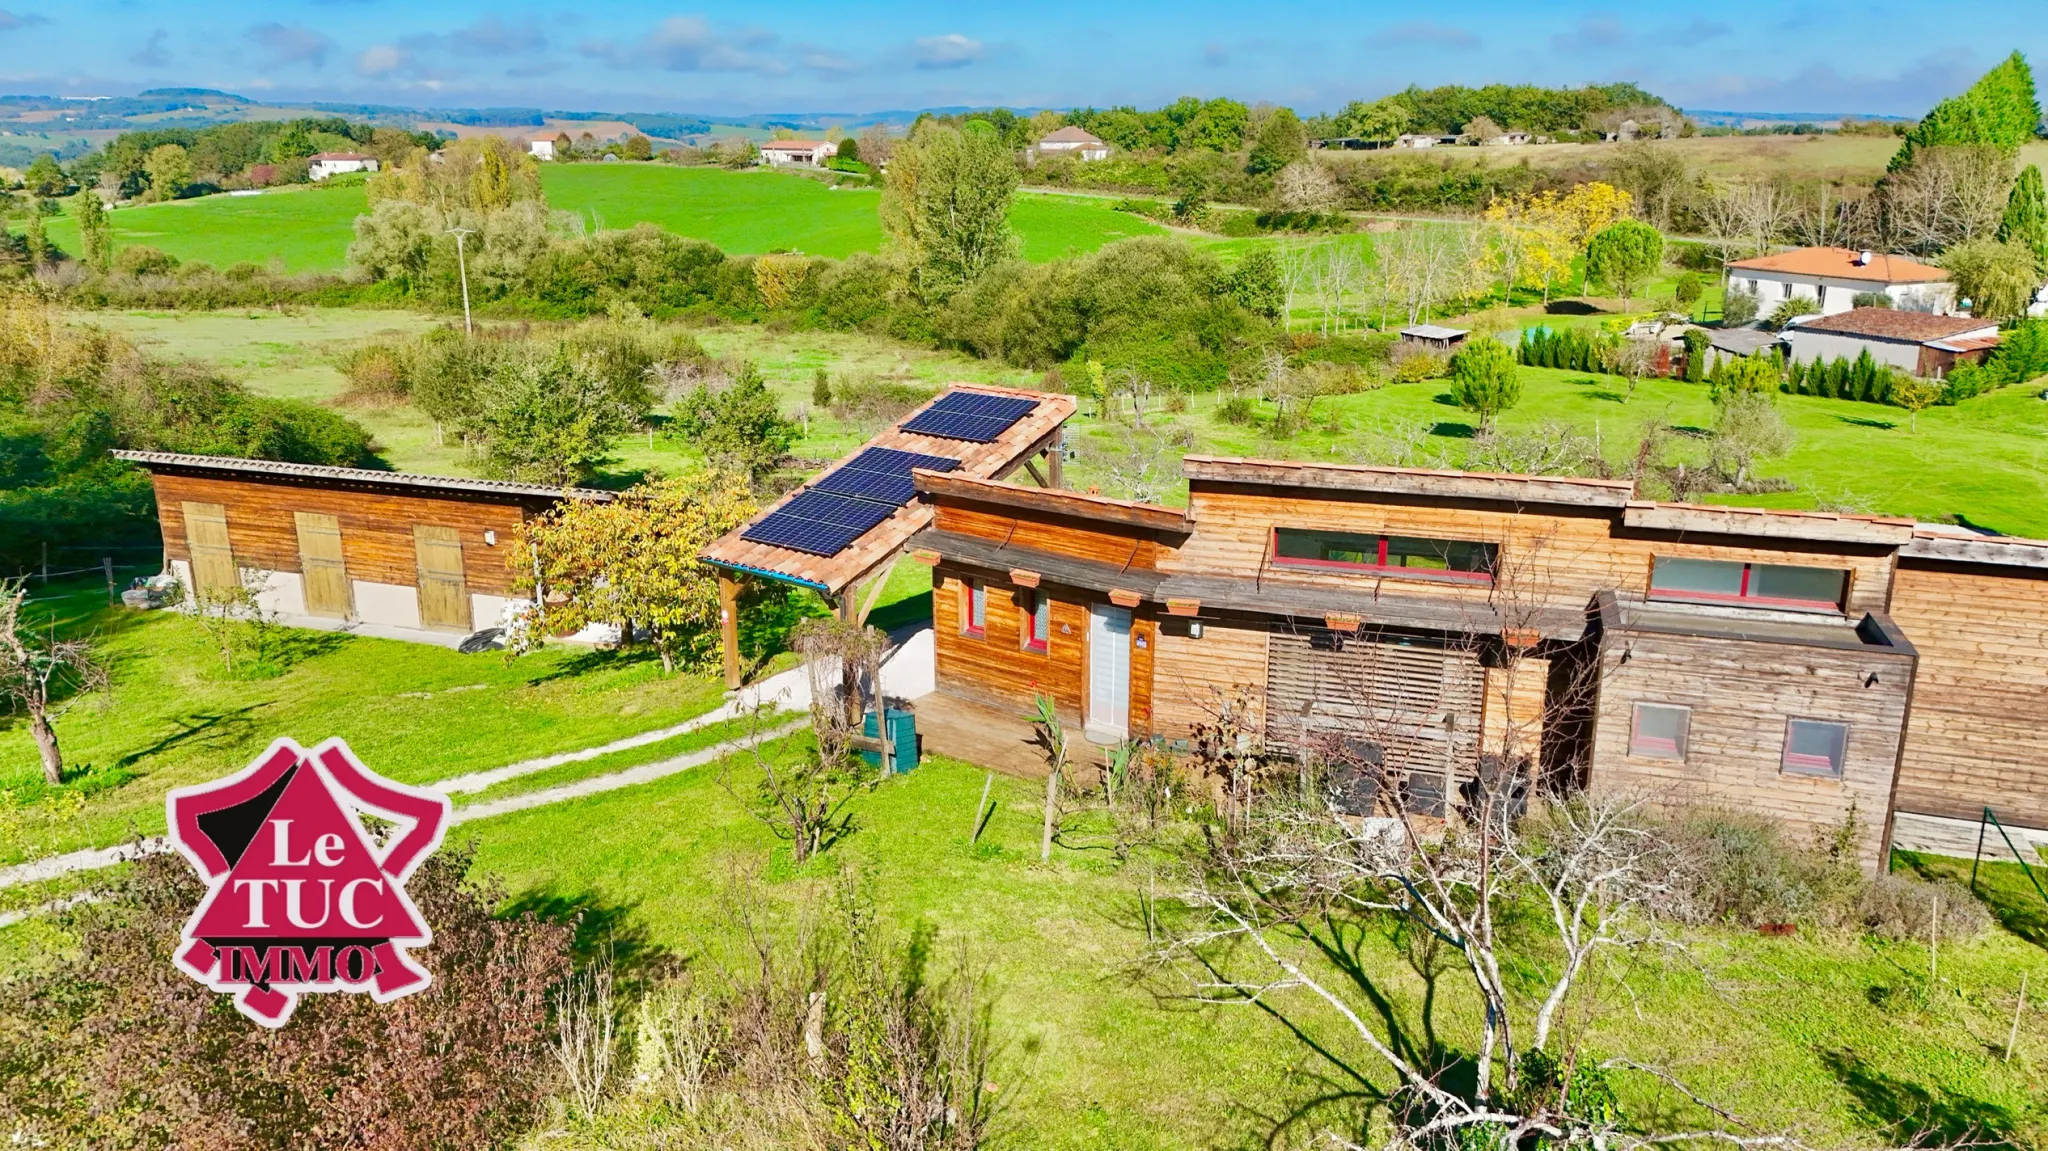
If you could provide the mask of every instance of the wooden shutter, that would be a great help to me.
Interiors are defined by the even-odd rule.
[[[239,573],[232,552],[224,506],[219,504],[184,502],[182,508],[195,592],[200,597],[239,588]]]
[[[306,611],[312,615],[333,618],[349,618],[351,605],[350,586],[345,567],[338,519],[333,515],[305,512],[294,512],[298,538],[302,580]]]
[[[1333,732],[1380,746],[1388,768],[1441,775],[1447,764],[1457,779],[1470,779],[1477,773],[1484,697],[1484,669],[1474,652],[1420,642],[1406,644],[1333,632],[1272,635],[1269,648],[1267,738],[1282,749],[1295,749],[1316,732]]]
[[[464,572],[462,550],[458,529],[416,524],[414,530],[419,572],[418,598],[422,625],[429,628],[469,631],[471,622],[471,613]]]

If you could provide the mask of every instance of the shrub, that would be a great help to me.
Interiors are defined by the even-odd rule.
[[[1735,327],[1746,325],[1753,322],[1757,319],[1759,308],[1758,300],[1753,292],[1731,289],[1724,294],[1722,310],[1722,321],[1724,326]]]
[[[1240,392],[1235,392],[1220,400],[1215,409],[1216,418],[1226,423],[1237,425],[1248,425],[1255,420],[1257,413],[1257,405],[1253,398]]]
[[[0,983],[0,1124],[30,1146],[190,1146],[253,1151],[275,1147],[480,1149],[504,1145],[537,1118],[551,1077],[547,995],[569,972],[572,929],[527,915],[497,919],[500,890],[464,881],[471,853],[446,847],[419,868],[407,888],[436,937],[425,957],[435,981],[424,991],[385,1005],[355,993],[309,996],[297,1007],[286,1042],[248,1023],[225,999],[172,968],[180,927],[204,890],[177,854],[143,855],[92,902],[58,914],[54,925],[79,941],[76,948],[52,952],[26,977]]]
[[[1489,430],[1500,413],[1516,405],[1521,397],[1521,386],[1513,353],[1504,345],[1490,337],[1469,338],[1450,360],[1448,374],[1451,381],[1451,396],[1460,408],[1479,417],[1482,431]]]
[[[1774,330],[1781,330],[1799,317],[1817,314],[1820,310],[1820,305],[1813,297],[1806,295],[1793,295],[1780,302],[1766,321],[1766,326]]]
[[[1397,383],[1413,383],[1442,378],[1448,373],[1448,361],[1446,357],[1429,350],[1408,345],[1396,345],[1392,356],[1393,380]]]
[[[115,271],[131,276],[166,275],[176,270],[180,264],[176,258],[152,246],[141,245],[119,249],[113,262]]]

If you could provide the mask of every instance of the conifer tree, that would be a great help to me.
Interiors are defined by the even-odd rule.
[[[2039,270],[2048,275],[2048,192],[2044,192],[2042,174],[2037,166],[2029,165],[2021,171],[2010,195],[1998,234],[1999,241],[2023,246],[2034,253]]]

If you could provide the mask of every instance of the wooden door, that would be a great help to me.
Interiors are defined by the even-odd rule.
[[[1128,609],[1099,604],[1090,606],[1089,659],[1089,705],[1084,732],[1091,738],[1106,738],[1119,741],[1128,737],[1129,721],[1132,616]]]
[[[239,574],[231,548],[224,506],[219,504],[184,502],[182,507],[194,586],[192,592],[200,598],[239,588]]]
[[[418,596],[421,621],[426,628],[470,631],[471,617],[459,532],[454,528],[416,524],[414,530],[419,573]]]
[[[338,520],[334,515],[295,511],[305,609],[310,615],[345,619],[351,615],[350,583],[346,573]]]

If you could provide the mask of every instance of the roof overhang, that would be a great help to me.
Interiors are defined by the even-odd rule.
[[[1913,539],[1913,521],[1886,517],[1844,515],[1833,513],[1709,505],[1694,505],[1633,501],[1623,511],[1623,526],[1636,529],[1677,533],[1726,535],[1901,547]]]
[[[337,487],[398,489],[424,496],[465,499],[483,496],[498,496],[502,502],[568,501],[609,502],[617,497],[613,492],[585,488],[555,487],[506,481],[437,476],[250,459],[161,452],[114,450],[112,456],[137,464],[154,473],[209,476],[226,479],[267,480]]]
[[[1920,531],[1899,553],[1902,558],[1926,561],[2004,566],[2048,570],[2048,541],[2006,537],[1939,533]]]
[[[1186,456],[1182,468],[1190,482],[1216,482],[1335,491],[1351,491],[1410,496],[1465,499],[1520,504],[1543,504],[1606,509],[1622,509],[1633,499],[1634,485],[1629,481],[1466,472],[1198,456]]]
[[[1194,524],[1182,509],[1054,489],[1046,489],[991,479],[918,469],[912,473],[916,489],[920,494],[982,502],[1032,511],[1092,520],[1131,528],[1185,535],[1193,532]]]

